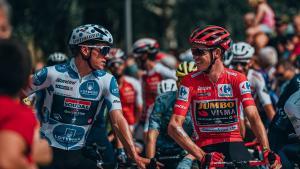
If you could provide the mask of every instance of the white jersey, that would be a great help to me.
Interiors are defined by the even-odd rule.
[[[46,89],[46,94],[43,106],[43,113],[45,118],[40,122],[42,123],[41,132],[42,136],[48,140],[51,146],[62,149],[69,150],[75,150],[80,149],[84,146],[87,134],[91,127],[102,106],[107,105],[109,113],[113,110],[120,109],[121,111],[121,103],[119,97],[119,91],[116,79],[110,74],[102,70],[97,70],[83,77],[80,77],[73,58],[68,63],[44,68],[35,74],[32,79],[32,83],[29,90],[27,92],[28,95],[39,90]]]
[[[248,71],[247,78],[250,83],[253,96],[253,98],[257,101],[258,98],[260,104],[263,106],[268,104],[272,104],[270,96],[268,92],[266,84],[262,74],[255,70],[251,69]]]

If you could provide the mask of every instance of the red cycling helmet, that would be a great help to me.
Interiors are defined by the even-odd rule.
[[[195,28],[192,32],[189,38],[189,41],[191,45],[198,48],[207,49],[213,49],[219,47],[225,51],[229,49],[231,44],[231,42],[230,33],[225,29],[221,27],[217,26],[208,26],[204,28],[204,29],[200,27]]]

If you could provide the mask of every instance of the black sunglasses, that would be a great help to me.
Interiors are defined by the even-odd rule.
[[[211,50],[213,48],[207,48],[203,49],[199,48],[192,48],[191,50],[193,55],[196,56],[201,56],[205,54],[206,52]]]

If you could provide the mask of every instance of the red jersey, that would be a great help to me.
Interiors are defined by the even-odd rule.
[[[130,77],[125,76],[122,81],[122,85],[119,86],[120,98],[122,106],[123,114],[128,123],[128,124],[132,125],[136,123],[135,114],[136,106],[142,106],[142,96],[141,87],[140,83],[136,80]]]
[[[28,152],[27,156],[30,161],[30,157],[33,140],[34,132],[35,127],[37,127],[37,122],[34,114],[32,110],[28,107],[19,103],[16,101],[8,97],[2,96],[0,96],[0,130],[8,130],[13,131],[17,133],[22,136],[22,137],[26,143],[28,148]]]
[[[240,134],[239,123],[240,110],[239,107],[241,102],[244,108],[251,105],[255,105],[253,98],[252,99],[250,84],[244,75],[233,70],[225,68],[216,83],[212,83],[209,79],[207,75],[201,72],[195,72],[188,75],[183,78],[180,88],[178,92],[178,96],[174,108],[174,114],[185,116],[189,108],[193,122],[194,128],[197,134],[195,142],[199,147],[224,142],[233,142],[242,141],[242,138]]]
[[[152,104],[155,102],[155,99],[157,95],[157,87],[160,81],[163,80],[162,76],[158,73],[156,72],[150,75],[147,75],[143,76],[143,87],[144,95],[145,99],[146,109]]]

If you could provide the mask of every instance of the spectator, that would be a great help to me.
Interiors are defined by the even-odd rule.
[[[271,34],[273,32],[275,24],[275,15],[273,10],[272,9],[265,0],[248,0],[248,2],[254,9],[255,7],[255,15],[254,26],[251,27],[246,30],[247,35],[251,42],[252,37],[255,35],[260,32],[263,32],[267,34]]]
[[[4,0],[0,0],[0,38],[3,39],[7,39],[11,37],[12,29],[10,23],[10,17],[11,9],[9,4]]]
[[[0,40],[0,57],[3,59],[0,63],[0,72],[1,78],[5,79],[0,81],[0,150],[0,168],[13,168],[26,169],[31,168],[35,165],[32,160],[34,133],[34,131],[37,126],[37,122],[32,110],[19,102],[17,97],[23,87],[27,85],[31,69],[31,60],[28,51],[21,45],[15,41],[9,40]],[[8,72],[13,67],[12,71]]]
[[[252,44],[254,46],[256,51],[258,51],[263,48],[268,44],[269,40],[269,38],[265,33],[261,32],[259,33],[254,36],[254,40]]]
[[[279,95],[282,93],[289,82],[294,76],[296,73],[296,69],[292,63],[286,60],[281,60],[283,61],[278,62],[276,66],[276,73],[275,75],[277,79],[277,87]]]

